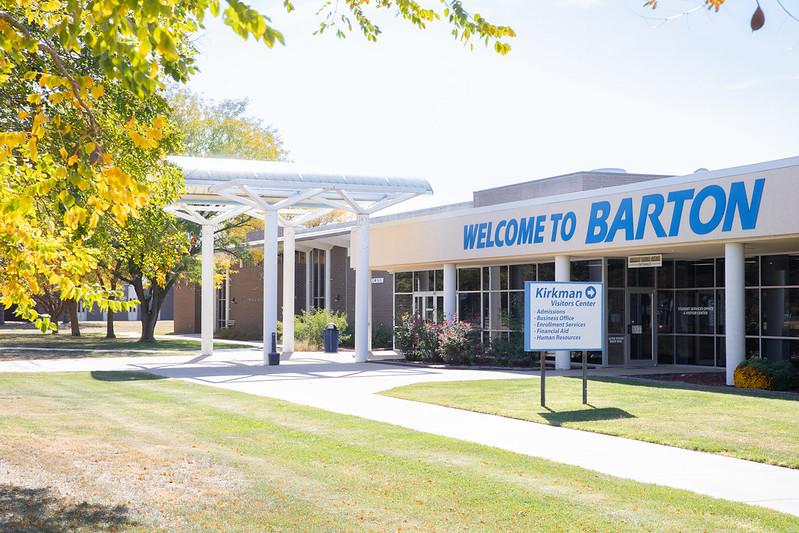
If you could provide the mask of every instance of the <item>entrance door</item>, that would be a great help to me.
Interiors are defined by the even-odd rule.
[[[653,362],[655,357],[653,326],[654,295],[653,291],[639,292],[630,291],[628,296],[629,310],[628,334],[629,358],[630,363],[636,363]]]
[[[421,319],[427,321],[439,321],[439,313],[443,308],[443,297],[437,297],[434,293],[426,294],[414,293],[414,314]]]

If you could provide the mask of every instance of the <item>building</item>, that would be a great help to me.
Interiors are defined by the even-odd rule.
[[[633,175],[614,169],[576,173],[474,192],[472,202],[374,218],[371,225],[369,263],[374,281],[372,300],[373,319],[388,320],[383,310],[391,306],[395,317],[406,311],[434,321],[455,316],[478,327],[484,341],[499,338],[512,340],[520,337],[524,280],[604,281],[607,303],[603,351],[591,354],[593,363],[604,365],[696,364],[733,368],[742,357],[762,356],[776,361],[799,357],[799,222],[795,214],[799,199],[799,157],[715,171],[701,170],[686,176]],[[308,247],[297,258],[305,261],[304,287],[296,286],[298,308],[339,299],[339,309],[346,310],[347,294],[331,287],[347,287],[348,264],[357,259],[357,251],[349,246],[350,226],[343,225],[297,232],[297,244]],[[258,285],[235,287],[236,279],[231,277],[229,293],[257,299]],[[558,367],[568,365],[569,353],[557,353]]]

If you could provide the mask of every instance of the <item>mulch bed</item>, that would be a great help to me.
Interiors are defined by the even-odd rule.
[[[686,383],[699,385],[716,386],[726,386],[726,380],[725,372],[699,372],[695,373],[678,373],[652,374],[632,376],[624,376],[662,381]]]

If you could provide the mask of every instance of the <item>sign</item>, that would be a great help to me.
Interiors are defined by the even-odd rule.
[[[571,210],[473,222],[463,224],[463,250],[512,247],[547,243],[568,242],[578,238],[584,245],[641,241],[648,232],[657,239],[674,238],[686,233],[701,236],[716,232],[729,233],[735,229],[752,230],[756,228],[766,179],[761,177],[748,186],[745,181],[735,181],[725,187],[715,184],[675,190],[668,193],[655,192],[638,197],[626,196],[609,201],[605,200],[591,202],[587,220],[580,221],[576,212]],[[579,226],[585,229],[581,233],[577,232]]]
[[[382,277],[375,277],[371,278],[371,283],[374,284],[383,284],[384,282],[384,278]]]
[[[602,350],[603,312],[603,283],[563,282],[525,282],[525,310],[524,331],[526,351],[556,351],[560,350],[577,351]]]

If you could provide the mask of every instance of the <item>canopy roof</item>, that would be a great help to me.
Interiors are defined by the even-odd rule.
[[[432,194],[432,188],[426,180],[415,178],[335,173],[327,171],[322,172],[292,163],[270,161],[170,156],[168,160],[183,169],[186,191],[181,198],[181,203],[237,203],[237,196],[246,197],[251,195],[244,192],[248,190],[270,204],[287,198],[296,197],[310,191],[316,191],[313,195],[292,203],[293,208],[341,207],[330,204],[345,201],[373,204],[392,199],[399,201],[423,194]]]

